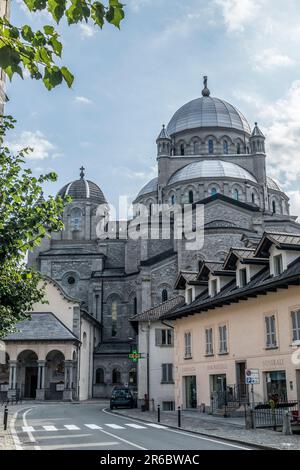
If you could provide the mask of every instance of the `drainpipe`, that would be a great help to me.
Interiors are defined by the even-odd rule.
[[[150,348],[150,321],[148,321],[147,336],[147,389],[148,407],[148,411],[150,408],[150,358],[149,354]]]

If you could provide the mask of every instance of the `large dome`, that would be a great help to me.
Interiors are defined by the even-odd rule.
[[[174,114],[167,127],[168,134],[171,135],[185,130],[204,127],[215,127],[234,129],[251,135],[251,129],[249,123],[240,111],[232,105],[223,100],[208,96],[203,96],[203,97],[193,100],[184,105],[178,110]]]
[[[197,178],[216,178],[214,177],[233,178],[247,180],[257,183],[257,181],[253,175],[249,172],[240,166],[236,164],[219,160],[204,160],[189,164],[175,172],[171,177],[167,185]]]
[[[140,191],[137,196],[138,197],[152,192],[157,191],[158,185],[158,179],[159,178],[155,177],[146,184]]]
[[[88,199],[99,204],[106,204],[106,200],[104,195],[98,185],[91,181],[84,178],[83,170],[81,170],[81,175],[80,179],[71,182],[65,185],[57,194],[63,198],[69,195],[72,199],[77,200]]]

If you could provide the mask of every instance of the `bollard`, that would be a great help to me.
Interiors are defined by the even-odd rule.
[[[158,405],[157,408],[157,420],[159,424],[160,422],[160,405]]]
[[[181,425],[181,409],[179,405],[178,407],[178,426],[180,429]]]
[[[8,413],[8,409],[6,404],[4,410],[3,422],[4,430],[7,430]]]
[[[282,431],[284,435],[292,435],[291,418],[290,414],[288,411],[284,414],[283,419],[283,426]]]

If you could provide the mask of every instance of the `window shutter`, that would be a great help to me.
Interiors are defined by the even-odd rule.
[[[155,329],[155,345],[157,346],[161,346],[162,344],[162,330],[160,329]]]

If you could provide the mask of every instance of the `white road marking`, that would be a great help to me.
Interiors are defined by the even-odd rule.
[[[10,422],[10,429],[11,433],[14,443],[16,450],[23,450],[23,448],[21,444],[21,442],[17,434],[15,427],[15,422],[17,418],[17,416],[20,410],[16,412],[15,412]]]
[[[99,426],[94,424],[85,424],[85,426],[93,430],[98,430],[100,429],[101,431],[102,427]]]
[[[34,432],[35,431],[34,427],[30,426],[23,426],[22,428],[23,432],[28,432],[26,433],[30,432]]]
[[[64,425],[65,428],[72,431],[73,430],[79,430],[81,429],[77,426],[75,425]]]
[[[54,426],[52,425],[47,425],[43,426],[44,430],[47,431],[55,431],[59,430]]]
[[[125,429],[124,427],[116,424],[110,423],[112,424],[105,424],[105,426],[107,426],[113,429]]]
[[[27,422],[26,415],[33,409],[31,408],[26,411],[25,411],[23,415],[23,419],[24,427],[29,427]],[[34,443],[36,443],[36,441],[31,432],[32,431],[27,431],[28,436],[30,441]],[[37,450],[41,450],[41,449],[38,445],[34,445],[34,449]]]
[[[79,449],[83,447],[100,447],[98,446],[105,447],[114,446],[120,444],[116,441],[112,441],[110,442],[104,442],[98,443],[100,442],[90,443],[69,444],[56,445],[58,444],[56,444],[47,446],[43,446],[43,450],[53,450],[64,449],[68,449],[72,448]]]
[[[188,436],[192,438],[200,439],[201,440],[205,440],[220,444],[227,446],[236,448],[244,450],[252,450],[248,447],[244,447],[240,445],[228,443],[229,442],[223,442],[221,437],[219,440],[202,436],[193,434],[192,432],[188,433],[181,431],[168,428],[164,430],[171,432]],[[140,422],[142,421],[132,418],[131,418],[124,416],[118,415],[118,418],[125,420],[129,420],[135,422]],[[101,411],[110,416],[114,414],[105,408]],[[148,425],[151,425],[156,424],[144,421],[142,422]],[[251,445],[250,443],[249,446]]]
[[[125,439],[111,433],[103,430],[101,430],[101,433],[103,433],[115,438],[119,440],[120,441],[125,442],[125,443],[137,448],[141,450],[148,450],[144,447],[140,446],[139,445]]]
[[[133,423],[126,423],[125,425],[132,428],[139,429],[147,429],[145,428],[147,427],[143,426]]]
[[[145,425],[155,428],[160,429],[169,429],[167,428],[169,427],[165,426],[159,424],[153,423],[146,422],[148,423],[145,423]]]
[[[70,437],[70,434],[59,435],[55,434],[50,434],[42,436],[39,436],[38,439],[39,441],[43,440],[60,439],[70,439],[88,437],[93,435],[94,434],[90,434],[86,433],[88,434],[72,434]]]

